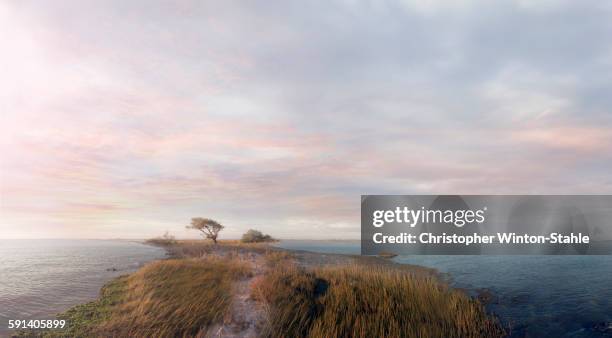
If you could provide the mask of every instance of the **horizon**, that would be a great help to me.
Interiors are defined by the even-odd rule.
[[[227,226],[221,237],[236,238],[252,227],[275,237],[299,239],[360,238],[360,196],[366,194],[612,194],[612,122],[610,93],[612,89],[611,3],[592,1],[535,2],[520,0],[507,2],[467,1],[453,3],[413,1],[365,4],[337,1],[330,5],[294,2],[260,4],[187,1],[179,3],[110,1],[47,3],[25,1],[0,3],[0,64],[3,68],[0,86],[0,236],[8,238],[58,237],[87,238],[152,238],[168,231],[179,238],[198,238],[197,232],[184,229],[192,217],[210,217]]]
[[[84,238],[77,238],[55,237],[48,237],[44,238],[0,238],[0,240],[94,240],[111,241],[115,240],[120,241],[145,241],[152,238]],[[352,242],[360,242],[360,239],[341,239],[337,238],[321,239],[297,238],[275,238],[275,240],[280,241],[315,241],[319,242],[326,241],[330,241],[337,242],[335,241]],[[187,237],[182,238],[176,238],[176,240],[197,240],[210,241],[209,239],[201,237],[197,238]],[[236,240],[240,240],[240,237],[230,238],[219,238],[218,240],[221,242],[228,240],[232,241]]]

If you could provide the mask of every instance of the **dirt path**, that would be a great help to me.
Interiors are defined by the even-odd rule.
[[[208,330],[207,337],[258,337],[259,326],[265,319],[266,314],[262,304],[251,297],[251,291],[254,284],[258,278],[262,278],[265,271],[265,262],[263,256],[257,253],[249,252],[240,254],[240,258],[246,262],[251,266],[253,274],[249,277],[239,281],[235,285],[234,297],[231,312],[224,321],[223,325],[215,325]]]
[[[221,324],[214,325],[205,332],[205,337],[258,337],[262,326],[267,321],[267,312],[263,303],[251,298],[252,291],[257,282],[263,277],[267,269],[265,255],[271,251],[288,252],[297,266],[308,269],[326,266],[343,266],[351,264],[374,265],[378,266],[383,265],[407,271],[415,275],[430,276],[437,276],[437,272],[432,269],[412,265],[400,264],[378,257],[365,257],[353,255],[331,254],[325,254],[293,250],[287,250],[267,247],[255,248],[248,248],[237,246],[217,246],[212,249],[205,251],[205,255],[238,258],[246,263],[251,267],[252,275],[236,282],[232,293],[234,297],[230,312]],[[185,255],[182,251],[180,254]]]

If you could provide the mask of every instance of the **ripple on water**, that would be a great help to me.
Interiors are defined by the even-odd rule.
[[[0,240],[0,257],[4,257],[0,268],[0,329],[0,336],[5,333],[9,319],[48,319],[74,305],[95,299],[101,286],[109,280],[127,272],[135,270],[145,262],[165,257],[164,249],[144,245],[136,242],[95,240]],[[112,272],[113,266],[117,270]]]

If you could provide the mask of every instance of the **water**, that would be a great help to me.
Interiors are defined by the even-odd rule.
[[[300,250],[323,253],[338,254],[349,254],[360,255],[361,250],[359,241],[342,241],[338,240],[334,241],[299,240],[298,240],[283,240],[274,244],[274,245],[282,248],[294,250]]]
[[[129,241],[83,240],[0,240],[0,336],[8,332],[7,328],[9,319],[53,319],[57,313],[64,311],[74,305],[94,300],[103,284],[113,278],[136,270],[146,262],[164,257],[166,253],[163,249]],[[118,271],[111,271],[114,267]]]
[[[453,286],[466,289],[473,295],[480,289],[489,289],[494,295],[494,301],[487,306],[488,311],[495,313],[505,324],[511,326],[513,336],[546,337],[612,337],[612,256],[399,256],[394,259],[400,263],[421,265],[435,268],[439,271],[448,275]],[[331,241],[282,241],[277,246],[291,249],[330,253],[359,254],[361,244],[357,241],[339,243]]]

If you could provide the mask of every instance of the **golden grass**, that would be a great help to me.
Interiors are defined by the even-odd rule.
[[[232,300],[232,286],[234,281],[250,274],[250,267],[240,260],[207,258],[209,259],[176,259],[156,261],[147,265],[133,274],[116,279],[103,288],[100,298],[94,302],[77,306],[58,317],[67,319],[69,326],[66,331],[51,331],[43,332],[42,336],[55,337],[202,337],[211,325],[222,322],[223,318],[229,313]],[[23,332],[22,336],[29,336],[34,332]]]
[[[268,250],[264,256],[267,267],[277,267],[281,265],[292,264],[294,259],[293,255],[286,251],[278,250]]]
[[[172,245],[166,247],[166,249],[171,256],[177,258],[199,258],[204,257],[212,253],[218,254],[232,252],[240,253],[251,252],[264,253],[270,249],[266,243],[243,243],[238,240],[219,240],[217,245],[207,240],[180,240]]]
[[[177,241],[174,236],[170,235],[167,231],[164,235],[149,239],[144,242],[151,245],[160,246],[168,246],[172,245],[177,244]]]
[[[261,335],[269,337],[470,337],[499,337],[505,334],[494,318],[488,316],[481,305],[464,294],[450,289],[433,278],[415,277],[399,270],[382,267],[356,266],[324,268],[308,271],[295,267],[284,266],[270,272],[255,288],[253,296],[262,299],[268,304],[269,319]]]
[[[202,239],[193,239],[189,240],[176,240],[176,244],[181,245],[189,245],[210,246],[215,246],[214,242],[210,240]],[[230,240],[227,239],[223,240],[218,240],[216,245],[223,246],[234,246],[251,247],[254,245],[262,245],[257,243],[245,243],[238,240]]]
[[[147,244],[158,246],[168,246],[176,244],[176,240],[163,238],[152,238],[145,241],[146,245]]]
[[[495,319],[487,315],[481,304],[461,292],[449,288],[429,274],[416,273],[396,265],[380,265],[380,260],[353,265],[337,265],[307,270],[296,265],[296,255],[265,246],[224,241],[217,245],[204,241],[179,241],[168,248],[177,259],[157,261],[149,264],[133,274],[113,280],[102,289],[100,298],[94,302],[77,306],[58,316],[70,323],[65,331],[46,331],[41,335],[51,337],[202,337],[212,325],[220,323],[230,314],[234,282],[251,274],[249,264],[241,260],[256,253],[264,255],[267,268],[263,276],[257,278],[251,292],[251,297],[261,300],[269,315],[261,330],[262,337],[487,337],[499,337],[504,335],[504,331]],[[19,332],[24,336],[31,336],[31,332]]]
[[[122,303],[116,310],[110,320],[100,327],[100,332],[116,334],[123,336],[163,336],[186,337],[202,335],[210,325],[221,321],[226,314],[231,304],[232,294],[232,282],[248,274],[250,269],[240,261],[215,259],[191,260],[174,260],[158,261],[148,265],[128,278],[126,293]]]

